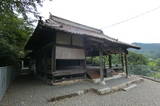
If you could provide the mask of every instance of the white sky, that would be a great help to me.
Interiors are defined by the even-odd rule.
[[[49,12],[56,16],[57,16],[73,21],[93,27],[103,30],[105,34],[115,38],[117,38],[121,41],[123,41],[129,43],[135,42],[152,43],[160,43],[160,8],[154,11],[139,17],[118,25],[114,26],[109,26],[111,25],[118,22],[122,21],[140,14],[157,7],[160,6],[160,0],[54,0],[50,1],[46,0],[43,5],[43,6],[38,9],[43,17],[46,19],[49,15]]]

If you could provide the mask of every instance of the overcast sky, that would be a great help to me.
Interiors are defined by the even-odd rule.
[[[53,0],[50,2],[46,0],[43,5],[43,6],[38,9],[43,17],[46,19],[49,15],[49,12],[56,16],[57,16],[73,21],[93,27],[103,30],[105,34],[118,39],[125,42],[130,43],[134,42],[153,43],[160,43],[160,0]],[[124,21],[129,19],[132,18],[132,19],[128,21]],[[148,11],[150,11],[146,14],[143,14],[147,12]],[[117,24],[119,22],[123,22],[119,24]],[[137,18],[133,18],[136,17],[137,15]]]

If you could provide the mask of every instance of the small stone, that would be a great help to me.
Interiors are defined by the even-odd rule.
[[[106,85],[105,81],[100,81],[101,86],[102,85]]]
[[[21,103],[21,104],[25,104],[23,100]]]
[[[111,90],[108,86],[107,88],[99,89],[98,88],[98,93],[101,94],[105,94],[110,92]]]
[[[84,91],[78,91],[77,94],[80,95],[84,94]]]

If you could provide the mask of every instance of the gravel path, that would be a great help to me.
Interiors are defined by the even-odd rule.
[[[79,96],[72,98],[70,98],[55,102],[49,102],[48,104],[47,100],[55,96],[64,95],[62,94],[67,93],[85,89],[96,87],[105,87],[101,85],[96,85],[90,82],[85,81],[69,85],[61,86],[50,86],[38,80],[37,80],[25,78],[23,79],[18,79],[11,85],[2,101],[0,102],[0,106],[147,106],[160,106],[160,92],[159,94],[160,88],[160,84],[149,80],[146,80],[142,83],[137,86],[137,87],[126,92],[123,91],[114,93],[113,94],[100,96],[95,94],[96,93],[89,93]],[[106,86],[110,86],[108,87],[114,86],[117,84],[125,82],[130,80],[132,79],[120,78],[118,79],[116,81],[116,79],[108,81]]]
[[[160,83],[157,83],[149,80],[145,80],[144,82],[140,84],[135,88],[131,89],[128,91],[127,92],[123,91],[118,92],[108,95],[103,95],[100,96],[93,93],[89,93],[85,95],[80,96],[73,98],[67,99],[60,101],[56,102],[54,106],[160,106]]]

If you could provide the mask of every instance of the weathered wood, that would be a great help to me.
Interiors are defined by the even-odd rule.
[[[83,44],[84,40],[83,37],[78,35],[72,35],[71,42],[72,40],[71,45],[73,46],[84,47],[84,42]]]
[[[42,47],[40,48],[42,49],[38,49],[41,51],[44,50],[48,48],[51,48],[54,44],[54,42],[51,42],[47,44]]]
[[[100,65],[100,73],[101,81],[105,80],[104,79],[104,72],[103,59],[103,53],[102,48],[100,48],[99,53]]]
[[[71,45],[71,34],[67,33],[61,32],[58,31],[56,34],[56,43],[59,44]]]
[[[126,78],[128,78],[128,65],[127,58],[127,54],[125,52],[124,56],[125,60],[125,66]]]
[[[109,67],[110,68],[112,68],[112,56],[110,55],[108,55]]]
[[[84,47],[83,38],[82,36],[71,34],[63,32],[58,32],[56,36],[57,37],[56,40],[56,44],[61,45],[71,46],[80,47]]]
[[[103,61],[104,71],[104,77],[107,77],[107,73],[109,73],[107,71],[105,62],[106,60]],[[104,57],[106,57],[105,55]]]
[[[93,56],[91,56],[91,64],[94,65]]]
[[[43,52],[42,63],[44,73],[45,72],[49,71],[47,69],[48,64],[47,66],[47,58],[46,53]]]
[[[67,70],[63,69],[65,70],[58,70],[54,72],[53,71],[53,76],[61,76],[70,75],[81,74],[85,74],[85,70],[83,69],[71,69]]]
[[[51,67],[52,73],[54,70],[54,59],[55,61],[54,56],[54,48],[52,46],[51,57]]]
[[[56,59],[85,59],[85,53],[84,49],[71,48],[59,46],[56,46]]]
[[[51,52],[51,72],[57,71],[56,70],[56,40],[57,38],[56,37],[57,33],[55,33],[55,35],[53,39],[54,44],[52,45]]]
[[[123,56],[124,58],[123,53],[120,54],[121,58],[122,70],[124,73],[124,60]]]
[[[69,45],[61,44],[56,44],[56,46],[66,47],[71,48],[83,49],[84,47],[77,46],[73,45]]]
[[[97,42],[100,43],[104,43],[104,40],[100,39],[98,39],[91,37],[86,38],[89,40],[97,43]]]
[[[86,56],[85,59],[83,61],[83,69],[86,70]]]

